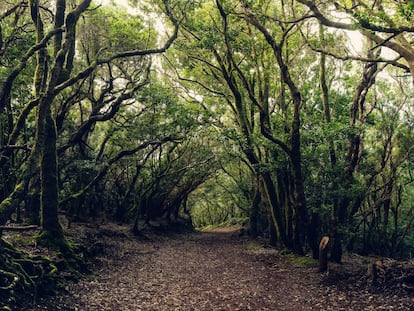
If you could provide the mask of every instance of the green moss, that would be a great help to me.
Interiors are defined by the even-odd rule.
[[[13,235],[12,239],[14,244],[21,245],[33,245],[35,241],[35,239],[34,237],[30,235],[16,234],[17,235]]]
[[[4,225],[10,218],[10,217],[15,210],[16,207],[19,201],[18,199],[23,191],[23,185],[24,184],[20,183],[15,186],[13,193],[12,193],[0,203],[0,225]]]
[[[58,238],[49,233],[45,231],[41,231],[36,237],[36,241],[37,241],[39,245],[46,247],[50,249],[56,250],[60,250],[61,245],[63,242],[61,238]]]
[[[245,246],[245,249],[249,251],[255,251],[263,249],[263,245],[261,244],[257,241],[251,240],[253,241],[248,241]]]
[[[289,257],[294,264],[305,266],[313,266],[317,264],[317,262],[313,259],[309,257],[305,256],[297,256],[293,255]]]

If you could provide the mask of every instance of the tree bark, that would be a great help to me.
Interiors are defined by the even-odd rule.
[[[328,236],[324,236],[321,240],[319,246],[319,272],[326,272],[328,269],[328,248],[329,238]]]
[[[248,230],[249,235],[254,238],[258,236],[258,217],[261,200],[261,196],[259,188],[259,183],[258,180],[256,183],[256,187],[252,202],[252,205],[250,210]]]
[[[51,108],[56,95],[54,89],[56,85],[64,80],[68,73],[64,70],[65,62],[69,61],[66,56],[71,54],[71,50],[74,46],[71,41],[75,40],[74,34],[77,22],[82,12],[88,8],[91,0],[83,0],[66,18],[66,30],[65,39],[62,44],[58,36],[55,41],[54,52],[55,61],[51,70],[46,88],[46,92],[41,97],[39,104],[36,122],[36,143],[39,147],[40,159],[41,208],[41,224],[42,230],[38,238],[39,242],[49,247],[57,249],[65,253],[71,252],[64,235],[63,230],[58,218],[58,209],[59,201],[58,197],[57,158],[56,140],[57,140],[56,124],[51,112]],[[56,25],[63,25],[63,19],[65,14],[66,2],[61,0],[57,0],[56,7]],[[40,68],[37,76],[46,76],[46,72],[42,73]]]
[[[59,246],[61,242],[65,240],[62,227],[58,218],[58,201],[57,168],[56,139],[56,126],[51,114],[50,106],[47,107],[45,107],[39,111],[39,119],[38,121],[39,131],[44,131],[43,145],[41,151],[41,172],[40,176],[41,186],[41,221],[42,231],[40,235],[40,239],[47,239],[51,241],[55,241]]]

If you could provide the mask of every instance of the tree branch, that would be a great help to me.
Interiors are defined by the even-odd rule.
[[[359,19],[354,16],[353,17],[356,23],[357,24],[350,24],[338,22],[333,21],[329,19],[322,13],[314,2],[315,1],[303,0],[296,0],[309,8],[314,14],[316,18],[320,20],[325,26],[332,27],[340,29],[356,31],[354,30],[360,30],[357,28],[362,28],[368,30],[378,32],[395,34],[399,34],[403,32],[414,32],[414,27],[401,26],[395,27],[388,27],[376,25],[364,20]],[[348,15],[351,12],[347,11]]]

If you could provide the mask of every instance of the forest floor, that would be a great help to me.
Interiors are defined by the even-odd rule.
[[[234,228],[205,232],[155,235],[149,235],[147,240],[138,239],[129,234],[127,227],[112,225],[101,229],[98,235],[75,229],[72,233],[72,238],[79,239],[83,237],[100,249],[101,253],[96,259],[93,276],[81,279],[66,286],[65,292],[55,297],[45,298],[30,306],[25,306],[24,310],[30,311],[45,310],[86,310],[90,311],[157,310],[203,311],[224,310],[232,311],[241,310],[336,310],[414,310],[414,294],[403,290],[372,287],[366,277],[366,265],[358,258],[348,258],[343,265],[331,265],[328,273],[321,274],[317,272],[317,265],[309,259],[298,258],[291,255],[284,255],[273,249],[264,247],[259,243],[246,238],[240,238]]]

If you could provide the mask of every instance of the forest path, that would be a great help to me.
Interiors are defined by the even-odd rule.
[[[28,310],[85,310],[96,311],[111,310],[115,311],[128,310],[167,310],[198,310],[202,311],[225,310],[231,311],[244,310],[411,310],[408,305],[397,297],[384,297],[383,295],[366,292],[342,290],[335,285],[322,285],[321,280],[325,277],[318,273],[315,266],[295,264],[284,256],[279,255],[275,250],[262,248],[255,242],[238,238],[235,232],[223,231],[173,235],[168,237],[156,237],[149,241],[144,242],[128,237],[111,239],[112,243],[106,256],[98,258],[100,262],[93,279],[84,279],[68,287],[68,294],[50,299]]]

